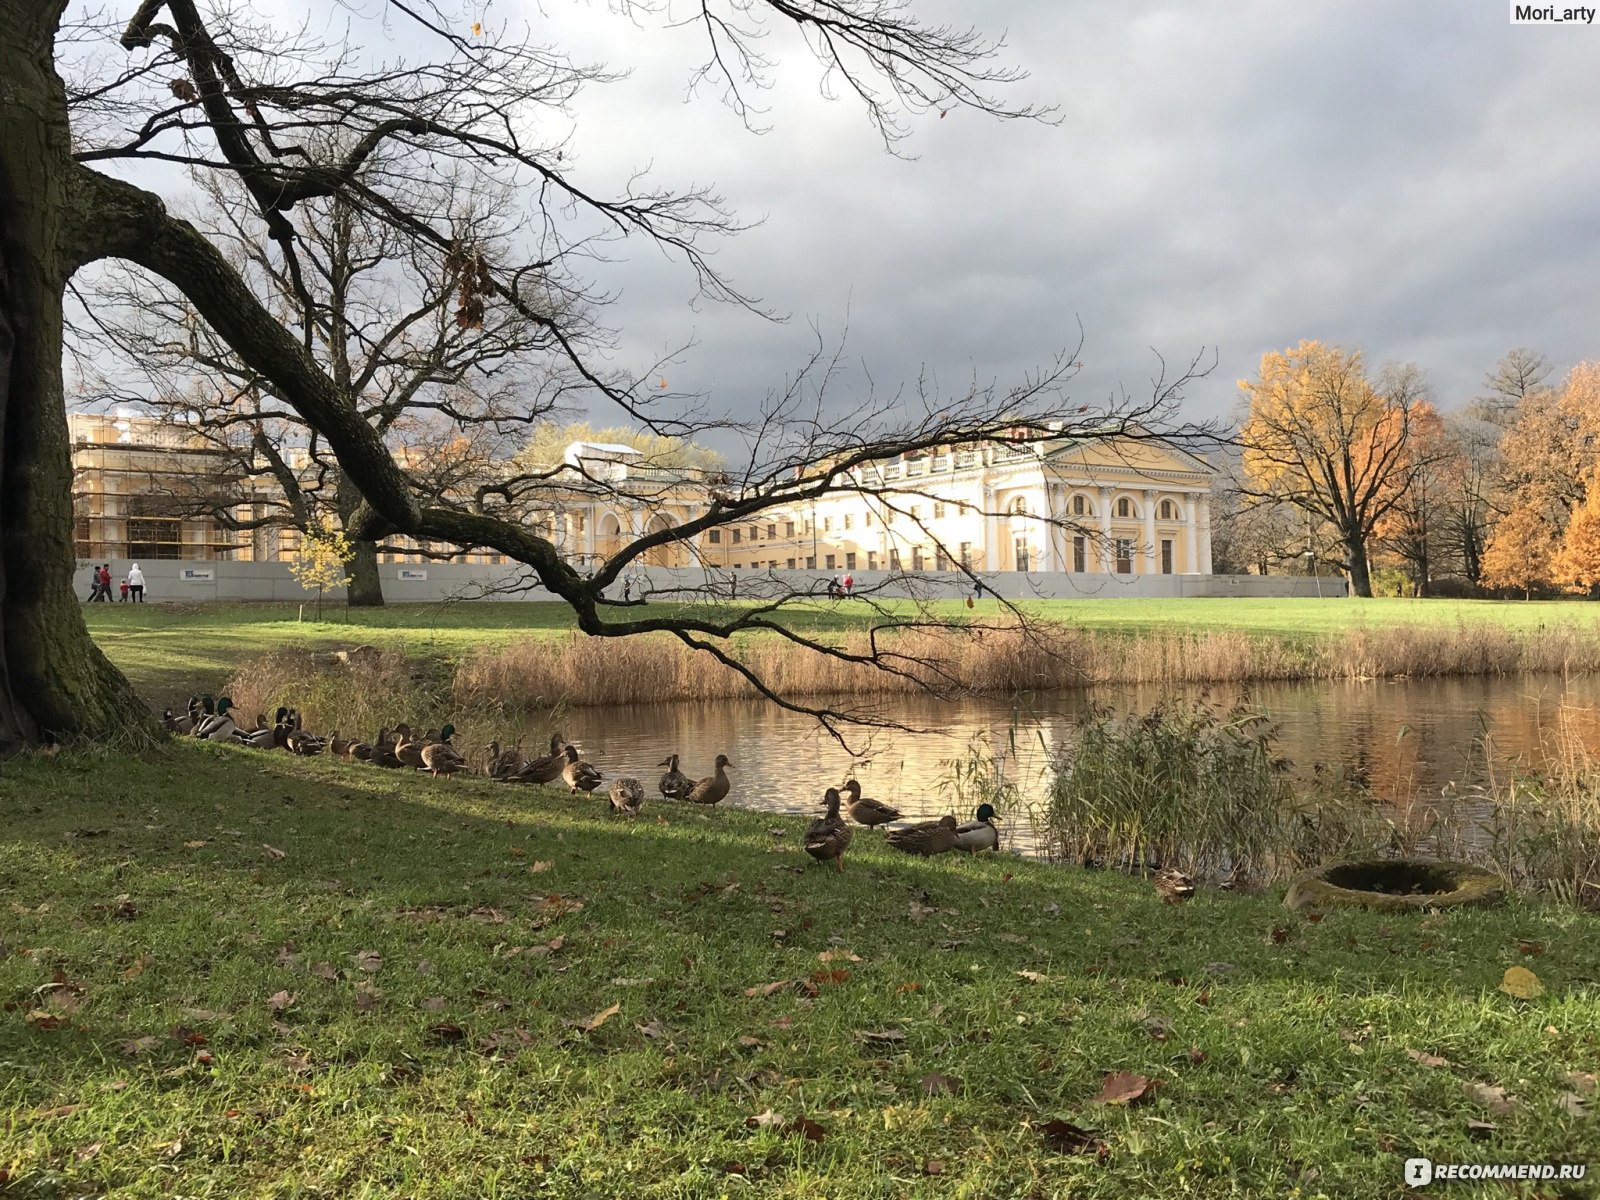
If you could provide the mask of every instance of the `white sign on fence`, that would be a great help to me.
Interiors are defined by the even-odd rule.
[[[404,568],[400,568],[398,572],[398,578],[402,581],[426,581],[428,577],[428,573],[426,569]]]
[[[180,582],[214,582],[215,578],[214,569],[191,568],[186,567],[181,569]]]

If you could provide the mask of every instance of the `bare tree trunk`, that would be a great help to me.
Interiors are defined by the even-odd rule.
[[[354,485],[340,472],[336,500],[343,526],[349,537],[354,556],[349,565],[349,581],[346,594],[348,607],[376,607],[385,605],[380,576],[376,541],[354,536],[355,518],[362,502],[362,497]]]
[[[71,259],[73,204],[65,98],[52,61],[52,40],[62,5],[0,0],[0,18],[9,32],[0,41],[0,281],[0,755],[30,743],[71,736],[155,738],[159,728],[126,681],[89,638],[72,581],[75,564],[71,502],[71,463],[61,375],[62,296],[75,263]]]
[[[1350,534],[1344,539],[1348,552],[1348,569],[1352,596],[1371,598],[1372,594],[1370,567],[1365,539],[1358,534]]]

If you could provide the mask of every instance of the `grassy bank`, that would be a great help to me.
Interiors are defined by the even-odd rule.
[[[999,692],[1100,683],[1191,683],[1600,670],[1600,606],[1579,603],[1263,600],[1090,600],[1030,603],[1027,612],[1045,623],[1046,637],[1030,643],[1003,632],[981,640],[927,637],[904,648],[931,653],[955,678],[978,690]],[[319,652],[362,644],[399,649],[452,675],[462,704],[492,695],[497,703],[536,709],[560,701],[581,705],[747,696],[743,680],[668,638],[596,640],[575,635],[567,609],[553,604],[470,603],[351,611],[348,622],[302,623],[291,605],[229,605],[180,607],[99,605],[86,608],[93,636],[155,703],[173,703],[197,687],[219,689],[243,662],[277,651]],[[740,649],[766,675],[794,694],[891,692],[915,686],[882,673],[826,662],[777,639],[752,637]],[[822,603],[798,607],[788,618],[795,627],[857,649],[864,644],[865,605]],[[954,602],[934,605],[935,614],[956,620],[1000,618],[997,602],[985,601],[974,611]]]
[[[1311,924],[1266,898],[1207,893],[1185,908],[1163,908],[1143,881],[998,857],[906,860],[859,832],[843,877],[806,864],[796,818],[654,805],[634,824],[605,817],[598,803],[217,747],[183,745],[150,762],[71,755],[8,762],[0,779],[0,1190],[19,1195],[592,1196],[1401,1196],[1401,1162],[1415,1153],[1449,1161],[1598,1160],[1600,1127],[1579,1101],[1600,1068],[1600,925],[1559,908],[1527,906],[1399,919],[1336,911]],[[1092,1102],[1110,1071],[1158,1082],[1131,1106]],[[1508,965],[1533,967],[1546,991],[1524,1002],[1496,990]],[[1081,1155],[1053,1119],[1100,1131]]]

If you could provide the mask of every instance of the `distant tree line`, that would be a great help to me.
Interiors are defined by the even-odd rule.
[[[1336,569],[1349,579],[1353,594],[1600,593],[1600,363],[1581,362],[1560,379],[1542,353],[1512,349],[1485,378],[1484,392],[1451,411],[1439,412],[1423,374],[1415,365],[1388,365],[1372,373],[1359,352],[1307,341],[1263,356],[1257,377],[1243,381],[1235,460],[1228,465],[1213,521],[1213,559],[1218,572],[1284,574]]]

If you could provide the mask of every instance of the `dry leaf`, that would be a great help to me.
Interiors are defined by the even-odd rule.
[[[1149,1095],[1157,1085],[1144,1076],[1124,1071],[1106,1073],[1100,1090],[1090,1098],[1090,1102],[1112,1105],[1125,1105],[1135,1103]]]
[[[1526,939],[1517,939],[1519,952],[1525,956],[1535,956],[1543,954],[1544,950],[1543,944],[1537,941]]]
[[[1594,1073],[1578,1071],[1569,1071],[1564,1078],[1574,1091],[1584,1096],[1593,1095],[1596,1090],[1596,1077]]]
[[[744,989],[744,995],[748,997],[767,997],[792,984],[793,980],[780,980],[765,984]]]
[[[207,1009],[186,1007],[180,1010],[181,1016],[186,1020],[196,1022],[206,1023],[225,1020],[226,1014]]]
[[[934,1177],[942,1176],[944,1168],[941,1160],[935,1159],[929,1159],[923,1164],[922,1171],[925,1176]]]
[[[1041,973],[1030,970],[1019,970],[1014,972],[1017,976],[1034,983],[1045,983],[1050,981],[1050,977]]]
[[[263,842],[262,848],[270,859],[279,860],[286,858],[286,852]]]
[[[763,1112],[747,1118],[745,1122],[746,1126],[752,1128],[768,1127],[783,1124],[786,1119],[769,1108]]]
[[[381,953],[370,950],[365,950],[353,955],[353,961],[358,968],[369,973],[375,973],[381,969],[383,961]]]
[[[296,997],[286,990],[280,990],[268,998],[265,1005],[274,1013],[283,1011],[295,1003]]]
[[[1543,994],[1545,989],[1536,975],[1529,969],[1519,966],[1512,966],[1505,971],[1499,990],[1518,999],[1531,1000]]]
[[[554,865],[553,860],[538,860],[529,864],[528,869],[530,873],[542,873],[551,869]]]
[[[145,954],[138,958],[122,972],[123,978],[130,980],[137,978],[155,961],[154,956],[150,954]]]
[[[340,977],[338,971],[327,962],[321,962],[310,968],[310,974],[331,981],[337,981]]]
[[[434,967],[431,960],[423,960],[418,962],[415,968],[415,973],[424,976],[430,976],[434,974]]]
[[[184,847],[190,849],[196,849],[201,848],[208,844],[206,839],[196,839],[184,842]]]
[[[97,1141],[78,1148],[74,1152],[75,1159],[80,1162],[85,1162],[98,1156],[103,1148],[104,1142]]]
[[[1568,1115],[1576,1117],[1584,1117],[1588,1115],[1587,1102],[1584,1097],[1574,1092],[1564,1092],[1558,1097],[1557,1108]]]
[[[922,1091],[930,1097],[957,1093],[963,1088],[963,1082],[960,1078],[935,1072],[924,1076],[920,1083]]]
[[[380,1005],[381,993],[367,985],[363,984],[356,987],[354,998],[354,1003],[356,1010],[365,1013],[371,1013],[377,1011]]]
[[[160,1045],[160,1039],[154,1036],[143,1036],[122,1042],[119,1047],[126,1056],[136,1057],[154,1050]]]
[[[651,1040],[665,1040],[668,1036],[668,1031],[657,1019],[635,1026],[641,1034]]]
[[[1448,1059],[1428,1053],[1415,1050],[1407,1050],[1406,1054],[1414,1061],[1423,1066],[1432,1068],[1447,1067],[1451,1065]]]
[[[1186,1058],[1191,1064],[1198,1065],[1205,1063],[1208,1059],[1209,1055],[1203,1050],[1196,1047],[1190,1047],[1186,1054]]]
[[[421,1002],[421,1007],[424,1011],[435,1012],[443,1011],[447,1006],[447,1002],[446,997],[439,995],[424,998]]]
[[[755,1037],[747,1035],[741,1035],[736,1040],[738,1045],[743,1048],[750,1049],[763,1047],[766,1043]]]
[[[620,1011],[620,1003],[616,1003],[594,1014],[586,1020],[568,1020],[568,1025],[584,1033],[590,1033],[597,1029]]]
[[[1504,1087],[1474,1082],[1468,1084],[1466,1090],[1472,1100],[1498,1115],[1506,1115],[1514,1111],[1518,1106],[1519,1102],[1515,1096],[1507,1092]]]
[[[446,1022],[436,1024],[429,1027],[427,1033],[436,1041],[447,1044],[459,1042],[465,1039],[466,1034],[464,1029],[456,1024]]]
[[[869,1042],[886,1044],[903,1042],[907,1039],[904,1031],[896,1028],[890,1028],[881,1030],[867,1030],[857,1031],[856,1035],[858,1039]]]
[[[1498,1127],[1495,1123],[1472,1119],[1467,1119],[1466,1128],[1469,1137],[1473,1140],[1484,1140],[1497,1131]]]
[[[828,950],[818,954],[818,961],[825,963],[837,961],[845,961],[855,963],[863,961],[861,957],[847,950]]]
[[[1080,1127],[1073,1123],[1055,1117],[1039,1127],[1048,1147],[1059,1153],[1080,1155],[1091,1154],[1102,1157],[1107,1154],[1108,1148],[1097,1131]]]

